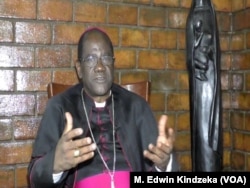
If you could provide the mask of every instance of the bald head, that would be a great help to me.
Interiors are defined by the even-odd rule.
[[[82,57],[83,55],[85,50],[84,48],[86,40],[90,39],[94,40],[93,39],[97,40],[101,39],[106,41],[111,51],[113,57],[114,52],[113,51],[113,45],[111,40],[107,34],[102,30],[98,28],[94,27],[94,28],[87,29],[82,35],[80,38],[78,45],[78,60],[80,61],[84,58]]]

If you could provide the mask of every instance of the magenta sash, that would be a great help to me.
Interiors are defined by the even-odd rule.
[[[86,178],[77,182],[76,183],[74,188],[99,188],[97,187],[106,188],[111,188],[111,179],[110,175],[106,172]],[[130,186],[130,175],[129,171],[117,171],[116,173],[115,171],[114,178],[115,188],[129,188]]]

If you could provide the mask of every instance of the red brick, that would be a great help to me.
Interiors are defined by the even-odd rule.
[[[223,134],[223,147],[226,148],[226,147],[229,148],[232,146],[232,138],[231,140],[232,136],[231,133],[228,131],[224,131]]]
[[[139,81],[149,80],[148,76],[148,72],[146,71],[128,71],[130,72],[125,72],[121,74],[121,84],[126,83],[141,82]]]
[[[48,20],[56,20],[71,21],[73,13],[72,12],[72,1],[66,0],[41,0],[39,1],[38,2],[38,17],[39,19]]]
[[[231,162],[231,166],[233,170],[244,171],[245,169],[245,160],[246,162],[244,154],[239,152],[233,151],[232,153]]]
[[[121,45],[127,47],[148,47],[149,45],[149,32],[145,30],[137,29],[131,29],[125,28],[121,30]]]
[[[9,140],[13,139],[12,138],[13,133],[12,120],[10,119],[0,119],[0,141]]]
[[[36,101],[37,101],[36,111],[38,115],[43,115],[47,102],[48,98],[48,96],[47,92],[43,94],[38,94],[37,97]]]
[[[26,167],[20,166],[22,167],[17,167],[16,170],[16,187],[21,188],[22,186],[22,188],[24,187],[28,187],[28,172],[27,167]]]
[[[107,15],[107,11],[106,13],[107,8],[105,4],[103,3],[94,3],[86,2],[82,1],[84,2],[76,2],[74,5],[75,12],[74,13],[75,21],[80,22],[100,23],[105,23],[106,21]]]
[[[164,70],[166,66],[166,57],[164,52],[160,52],[155,50],[151,50],[149,51],[141,51],[139,52],[138,63],[138,68],[145,69],[160,69]]]
[[[186,33],[183,31],[178,31],[177,34],[177,49],[181,50],[185,50],[186,48]]]
[[[168,71],[160,71],[162,72],[157,72],[151,73],[151,79],[152,83],[151,85],[151,89],[156,90],[164,91],[169,90],[174,90],[172,89],[176,88],[176,84],[177,76],[176,72]]]
[[[244,86],[244,82],[243,82],[244,80],[243,79],[244,75],[240,74],[233,74],[232,77],[232,89],[235,90],[242,90]]]
[[[152,48],[163,49],[176,49],[177,45],[177,35],[175,31],[164,31],[156,30],[151,32],[151,46]]]
[[[250,53],[234,53],[232,57],[232,68],[235,70],[249,70],[250,68],[250,64],[248,63],[250,60]]]
[[[59,46],[57,47],[47,47],[37,48],[36,51],[36,58],[38,67],[69,67],[71,64],[71,51],[70,47],[66,46]]]
[[[137,25],[137,9],[136,7],[121,5],[123,6],[112,5],[110,6],[109,7],[109,12],[108,16],[109,20],[109,23],[116,24],[136,25]],[[125,15],[127,16],[124,16]]]
[[[12,42],[13,40],[13,35],[14,37],[13,30],[13,26],[11,22],[10,21],[6,21],[0,20],[0,29],[1,27],[0,34],[0,42]]]
[[[185,172],[191,172],[192,170],[191,155],[190,153],[182,153],[184,154],[179,154],[178,156],[178,160],[180,168],[180,171]]]
[[[0,60],[0,66],[3,67],[34,67],[34,49],[30,47],[26,47],[4,46],[0,46],[0,55],[1,53]]]
[[[14,71],[12,70],[0,70],[0,90],[3,91],[13,91],[14,89]]]
[[[231,114],[231,127],[234,129],[243,130],[244,128],[244,113],[239,112],[235,112]]]
[[[60,71],[54,71],[53,76],[53,80],[51,81],[67,84],[73,84],[78,83],[78,79],[75,69],[71,69],[71,70],[64,71],[66,70]],[[66,78],[68,79],[65,79]]]
[[[175,0],[154,0],[154,4],[157,5],[163,5],[169,7],[178,7],[179,6],[179,2]]]
[[[140,4],[138,5],[143,4],[150,4],[151,0],[123,0],[123,2],[129,3]]]
[[[236,35],[232,35],[231,44],[231,50],[243,50],[244,48],[245,43],[244,40],[244,35],[242,34],[234,34]]]
[[[229,35],[225,35],[227,34],[223,35],[220,35],[220,39],[219,37],[220,43],[220,48],[222,52],[225,51],[231,50],[230,49],[231,36]]]
[[[232,65],[231,60],[232,62],[231,56],[232,55],[228,54],[221,53],[221,58],[220,62],[221,66],[221,70],[229,70],[231,67],[231,63]]]
[[[55,25],[54,30],[54,39],[53,43],[58,44],[77,44],[79,40],[80,36],[81,36],[85,29],[85,27],[81,25],[73,24],[58,24],[60,25]]]
[[[183,51],[172,51],[167,54],[168,59],[166,68],[170,70],[185,70],[187,69],[186,60],[186,53]]]
[[[185,132],[178,132],[180,133],[176,133],[175,145],[174,145],[176,150],[179,151],[189,151],[191,148],[191,141],[190,134]]]
[[[222,90],[226,90],[230,89],[230,81],[229,78],[230,80],[228,72],[221,72],[221,88]]]
[[[14,136],[15,140],[23,140],[34,139],[36,135],[41,119],[39,118],[29,118],[27,119],[17,119],[13,120],[13,122]]]
[[[162,93],[156,92],[158,93],[151,93],[150,96],[150,105],[152,108],[152,110],[157,111],[164,111],[165,107],[165,95],[166,94]]]
[[[34,115],[35,100],[34,95],[26,94],[18,94],[14,95],[0,95],[0,102],[1,100],[0,107],[0,116],[6,116],[25,115]]]
[[[232,26],[233,26],[233,30],[237,31],[238,30],[246,29],[250,27],[249,19],[250,17],[250,11],[248,9],[245,11],[240,11],[235,13],[233,17],[233,21]]]
[[[245,38],[246,42],[246,48],[249,49],[250,47],[250,32],[246,32],[246,40]]]
[[[172,93],[174,94],[169,94],[167,97],[167,110],[170,111],[176,111],[189,110],[189,98],[188,94],[176,94]]]
[[[238,11],[244,9],[245,7],[244,6],[245,0],[236,0],[238,1],[232,0],[232,12]]]
[[[231,168],[231,151],[225,150],[224,149],[223,156],[223,168],[227,169],[226,168],[228,167]]]
[[[171,28],[182,29],[186,28],[186,23],[188,12],[184,11],[179,11],[181,10],[176,11],[171,10],[168,14],[168,18],[167,23],[168,21],[168,27]]]
[[[176,123],[178,132],[179,131],[190,131],[190,116],[189,112],[186,112],[182,113],[178,113],[177,116],[177,121]]]
[[[184,8],[190,8],[193,0],[180,0],[180,6]]]
[[[34,43],[47,44],[51,43],[51,38],[52,34],[51,33],[51,29],[49,24],[39,23],[18,22],[17,22],[16,25],[16,34],[15,32],[16,42],[19,43]]]
[[[6,164],[4,165],[11,164],[16,164],[27,163],[31,160],[30,159],[32,148],[32,143],[30,142],[8,142],[10,143],[4,142],[6,143],[0,143],[0,153],[4,155],[0,155],[0,164]]]
[[[232,103],[230,94],[225,92],[222,92],[222,100],[223,98],[222,103],[222,108],[224,109],[228,109],[232,108]]]
[[[232,5],[231,0],[212,0],[212,3],[214,7],[215,12],[216,11],[220,11],[231,12],[232,9]]]
[[[17,90],[20,91],[44,91],[47,89],[47,85],[50,81],[51,75],[51,73],[47,71],[23,71],[19,70],[16,74],[16,80]]]
[[[136,67],[136,52],[133,50],[129,50],[123,49],[125,50],[116,50],[115,53],[115,68],[120,69],[131,68],[129,69],[134,68]]]
[[[250,137],[248,133],[244,132],[235,131],[233,134],[233,150],[238,150],[243,152],[246,151],[244,152],[248,152],[250,151],[250,147],[249,143],[250,141]]]
[[[189,77],[187,72],[182,72],[184,73],[180,73],[178,76],[178,89],[181,90],[189,90],[189,80],[188,76]]]
[[[5,169],[0,169],[0,182],[1,188],[14,188],[15,179],[15,175],[14,170],[13,168],[7,168]]]
[[[139,14],[139,25],[144,26],[151,26],[164,27],[166,22],[166,14],[165,9],[153,8],[141,8]]]
[[[226,12],[227,13],[224,13],[216,14],[217,23],[217,27],[219,31],[226,31],[224,32],[230,31],[231,27],[231,23],[232,15]]]
[[[0,16],[3,17],[14,18],[18,18],[35,19],[36,17],[36,0],[1,0],[0,5],[1,9],[0,10]]]

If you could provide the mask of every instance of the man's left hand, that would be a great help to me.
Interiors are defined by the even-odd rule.
[[[170,156],[172,152],[173,148],[173,144],[175,140],[175,136],[174,131],[172,128],[166,128],[167,118],[167,116],[166,115],[162,115],[158,123],[158,134],[159,134],[157,138],[156,145],[152,144],[149,144],[148,149],[149,150],[144,150],[144,156],[154,162],[155,166],[161,170],[161,171],[165,171],[167,166],[169,162]]]

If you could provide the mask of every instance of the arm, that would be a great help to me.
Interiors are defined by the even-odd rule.
[[[95,148],[91,142],[90,138],[84,138],[73,140],[76,137],[80,136],[84,131],[80,128],[73,129],[73,121],[72,116],[68,113],[64,113],[64,110],[56,105],[47,104],[48,106],[41,122],[34,145],[32,157],[30,162],[28,171],[30,182],[32,187],[52,187],[57,186],[64,181],[66,176],[68,172],[72,169],[78,164],[93,157],[94,155],[93,151]],[[54,173],[64,172],[57,183],[59,184],[54,184],[53,175]],[[79,155],[75,156],[75,150],[79,151]]]
[[[154,162],[154,163],[156,167],[159,171],[166,171],[167,169],[172,171],[176,171],[178,167],[176,165],[176,161],[173,161],[172,157],[173,145],[175,139],[175,135],[173,129],[169,128],[168,128],[166,132],[166,128],[165,126],[167,122],[167,117],[168,116],[164,115],[160,118],[158,125],[158,135],[157,140],[155,145],[151,143],[149,145],[147,150],[144,150],[144,156]]]

